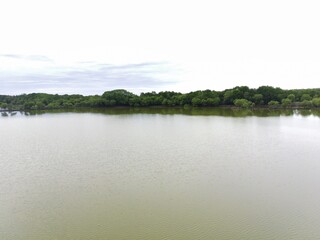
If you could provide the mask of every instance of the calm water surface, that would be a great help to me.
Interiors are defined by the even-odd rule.
[[[170,239],[175,240],[214,239],[221,240],[239,239],[250,240],[263,239],[300,240],[314,240],[320,238],[320,117],[317,111],[291,111],[277,112],[265,111],[199,110],[146,110],[115,109],[103,111],[32,113],[0,117],[0,240],[131,240]]]

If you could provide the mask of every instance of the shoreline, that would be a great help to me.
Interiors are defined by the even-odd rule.
[[[88,109],[88,110],[92,109],[97,110],[120,109],[186,109],[184,110],[191,109],[220,109],[243,110],[316,110],[320,110],[320,107],[315,107],[289,106],[285,107],[279,106],[262,106],[246,107],[248,108],[243,107],[239,107],[232,105],[221,105],[219,106],[141,106],[137,107],[133,106],[122,106],[100,107],[83,107],[61,108],[52,108],[30,109],[0,109],[0,113],[7,112],[15,112],[38,111],[49,111],[54,110],[52,111],[61,110],[84,110]]]

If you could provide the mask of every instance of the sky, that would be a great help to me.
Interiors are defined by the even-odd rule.
[[[266,1],[248,0],[156,0],[27,0],[2,0],[0,4],[0,94],[18,94],[36,92],[41,92],[65,94],[78,93],[86,95],[101,94],[105,91],[115,89],[126,89],[134,93],[169,90],[184,92],[207,89],[220,90],[244,85],[255,88],[265,84],[287,89],[296,88],[320,88],[320,1],[270,0]]]

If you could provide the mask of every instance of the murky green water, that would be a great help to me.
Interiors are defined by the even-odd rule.
[[[209,239],[225,240],[236,239],[253,240],[260,239],[302,240],[320,239],[320,111],[289,111],[210,109],[111,109],[102,111],[31,113],[0,117],[0,240],[125,240],[176,239],[180,240]]]

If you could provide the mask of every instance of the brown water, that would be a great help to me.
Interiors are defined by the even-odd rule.
[[[320,119],[316,111],[254,111],[198,109],[154,109],[150,110],[112,109],[103,111],[82,112],[40,113],[0,117],[0,240],[98,240],[190,239],[236,239],[253,240],[260,239],[303,240],[320,239]]]

